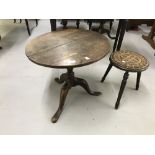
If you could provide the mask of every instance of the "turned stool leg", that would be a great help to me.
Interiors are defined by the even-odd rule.
[[[102,82],[103,82],[111,69],[113,65],[110,63],[101,81]]]
[[[141,72],[137,72],[137,77],[136,86],[136,90],[138,90],[139,89],[139,85],[141,76]]]
[[[125,72],[123,78],[119,92],[117,100],[115,105],[115,109],[118,109],[122,95],[124,91],[127,81],[129,75],[128,72]]]

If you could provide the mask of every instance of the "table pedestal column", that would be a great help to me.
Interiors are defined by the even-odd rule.
[[[60,95],[60,99],[59,106],[57,111],[52,118],[52,122],[55,123],[56,123],[60,116],[62,112],[64,104],[65,104],[65,100],[69,90],[70,89],[73,87],[78,86],[78,85],[84,88],[88,94],[92,95],[97,96],[101,94],[101,92],[97,92],[93,91],[90,89],[88,84],[84,79],[78,78],[74,76],[73,68],[67,68],[67,73],[63,73],[60,77],[61,78],[56,78],[55,81],[60,84],[64,83],[64,85],[62,87]]]

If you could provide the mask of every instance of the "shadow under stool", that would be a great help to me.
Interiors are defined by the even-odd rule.
[[[118,109],[122,95],[124,91],[127,81],[127,80],[129,76],[129,72],[136,72],[137,74],[136,86],[136,90],[140,89],[139,88],[140,80],[142,71],[144,71],[148,68],[149,64],[148,60],[145,57],[138,53],[126,50],[119,50],[121,51],[116,51],[112,53],[109,59],[110,61],[110,63],[101,81],[102,82],[103,82],[108,74],[112,67],[113,66],[114,66],[119,69],[123,71],[125,71],[118,95],[117,100],[115,104],[115,109]]]

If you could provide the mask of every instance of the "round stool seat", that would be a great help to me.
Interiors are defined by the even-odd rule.
[[[110,59],[111,63],[118,68],[122,70],[133,72],[140,72],[146,70],[148,68],[149,64],[148,60],[143,56],[140,54],[135,52],[124,50],[119,50],[121,51],[117,51],[111,54]]]

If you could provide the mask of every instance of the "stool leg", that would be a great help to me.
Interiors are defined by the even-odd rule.
[[[118,109],[122,95],[124,91],[127,81],[129,75],[128,72],[125,72],[123,78],[119,92],[117,100],[115,105],[115,109]]]
[[[141,72],[137,72],[137,77],[136,86],[136,90],[138,90],[139,89],[139,85],[141,76]]]
[[[110,63],[103,77],[102,78],[101,82],[103,82],[105,79],[107,75],[111,69],[113,65]]]

